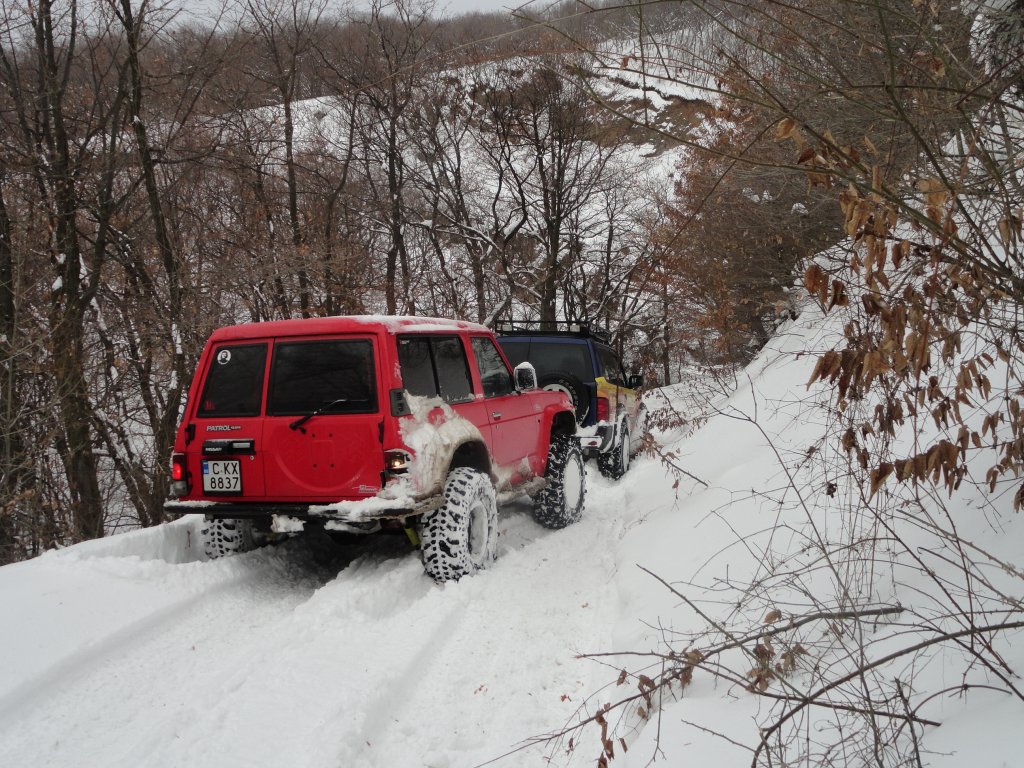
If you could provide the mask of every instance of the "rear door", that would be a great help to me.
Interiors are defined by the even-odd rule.
[[[193,494],[230,500],[241,497],[261,497],[265,491],[263,457],[259,451],[263,433],[262,405],[269,354],[269,340],[216,343],[206,358],[206,368],[198,402],[188,405],[193,412],[189,424],[190,437],[186,449],[186,461],[192,477]]]
[[[329,501],[374,495],[380,488],[383,457],[381,438],[382,418],[380,411],[376,340],[373,336],[279,339],[274,343],[269,374],[263,444],[267,497],[274,501]]]
[[[440,397],[459,416],[466,419],[479,429],[486,442],[490,442],[490,428],[485,404],[475,399],[466,350],[461,337],[457,335],[410,334],[397,336],[399,365],[404,391],[416,397]],[[431,418],[443,418],[443,414],[436,412]]]
[[[607,384],[607,392],[612,393],[613,401],[612,414],[616,416],[620,414],[628,415],[630,422],[635,422],[639,406],[639,399],[636,391],[626,387],[626,377],[623,367],[619,358],[611,348],[600,345],[595,345],[602,376]]]

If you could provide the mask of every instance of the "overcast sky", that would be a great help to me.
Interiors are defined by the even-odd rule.
[[[436,0],[437,14],[451,16],[474,12],[488,12],[509,13],[514,9],[525,6],[527,11],[538,11],[551,4],[552,0]],[[213,10],[218,8],[223,4],[218,0],[169,0],[167,5],[179,8],[186,12],[208,17]],[[328,0],[332,6],[340,8],[349,5],[356,7],[369,7],[370,0]],[[159,0],[155,0],[154,5],[160,5]],[[230,0],[230,2],[239,2],[239,0]]]

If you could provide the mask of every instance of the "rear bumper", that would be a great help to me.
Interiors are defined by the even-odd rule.
[[[209,518],[237,519],[258,518],[280,515],[303,520],[331,520],[348,523],[359,523],[384,520],[399,520],[431,511],[439,506],[443,499],[440,495],[420,500],[404,499],[392,506],[377,498],[373,498],[362,501],[324,504],[265,502],[223,502],[172,500],[166,501],[163,508],[166,512],[177,515],[190,514],[202,514]]]
[[[307,521],[328,521],[356,525],[378,521],[400,521],[434,511],[444,502],[443,494],[438,493],[421,499],[406,496],[395,498],[370,497],[355,501],[342,501],[325,504],[265,502],[187,500],[167,500],[163,507],[166,512],[176,515],[201,514],[208,518],[235,519],[254,519],[281,516]],[[548,484],[544,477],[534,477],[514,487],[499,489],[498,500],[500,504],[524,495],[533,495]]]
[[[578,430],[577,435],[581,448],[585,456],[589,458],[609,451],[615,443],[616,427],[612,424],[604,423],[588,428],[582,428]]]

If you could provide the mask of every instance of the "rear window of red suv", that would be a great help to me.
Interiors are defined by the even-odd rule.
[[[267,343],[260,344],[220,345],[214,349],[198,410],[198,417],[239,417],[256,416],[260,414],[267,349]]]
[[[372,341],[365,339],[329,339],[310,341],[276,342],[274,349],[267,411],[269,415],[303,415],[318,411],[326,414],[371,413],[377,410],[376,381]]]

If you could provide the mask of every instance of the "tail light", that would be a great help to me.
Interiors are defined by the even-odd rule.
[[[604,397],[597,397],[597,420],[600,422],[608,421],[609,417],[609,399]]]
[[[190,489],[188,479],[188,473],[185,454],[176,453],[172,455],[171,464],[171,480],[170,491],[173,496],[180,497],[188,495]]]
[[[385,453],[385,472],[390,475],[402,474],[407,472],[412,457],[406,452],[402,450],[390,450]]]

